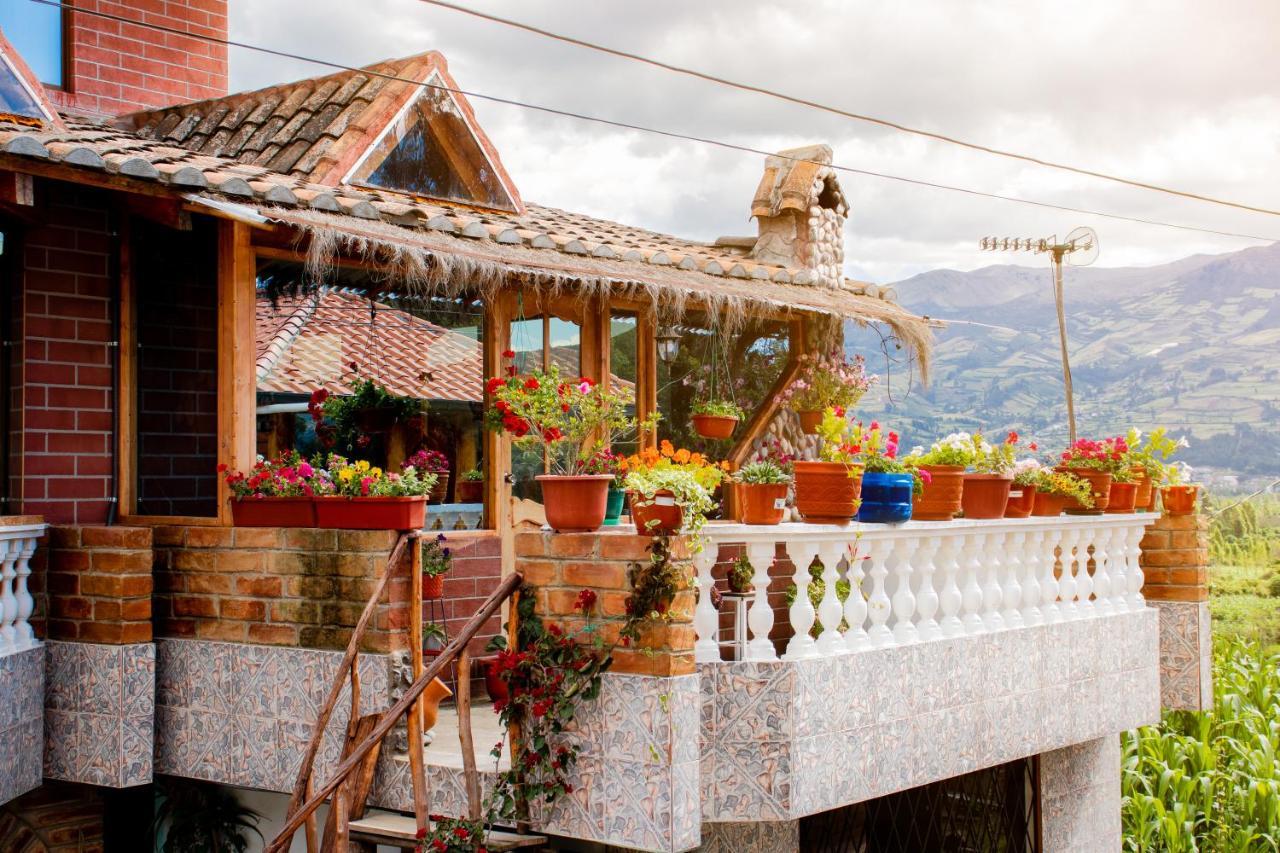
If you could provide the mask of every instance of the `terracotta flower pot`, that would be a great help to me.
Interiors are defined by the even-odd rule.
[[[444,574],[432,575],[424,575],[422,581],[422,595],[424,600],[438,600],[444,597]]]
[[[964,484],[962,492],[962,507],[965,519],[995,519],[1004,517],[1012,484],[1012,477],[1001,475],[970,473],[964,475]]]
[[[739,421],[734,417],[703,414],[691,416],[692,425],[699,436],[711,439],[726,439],[731,438]]]
[[[1173,516],[1194,515],[1198,490],[1198,486],[1164,486],[1160,491],[1164,513]]]
[[[1156,512],[1157,504],[1160,494],[1160,490],[1152,481],[1152,486],[1150,490],[1150,494],[1145,505],[1138,505],[1138,509],[1144,509],[1148,512]]]
[[[491,702],[504,704],[509,703],[509,691],[507,683],[502,679],[497,666],[496,657],[482,659],[484,667],[484,677],[486,689]]]
[[[479,503],[483,501],[484,481],[480,480],[460,480],[455,486],[455,496],[458,503]]]
[[[1035,491],[1033,499],[1033,505],[1030,516],[1039,517],[1056,517],[1063,513],[1067,500],[1065,495]]]
[[[1134,505],[1137,510],[1145,510],[1149,508],[1149,504],[1154,504],[1154,485],[1152,481],[1146,474],[1145,469],[1138,467],[1130,469],[1134,476],[1134,482],[1137,487]]]
[[[804,520],[811,523],[847,523],[857,514],[861,490],[862,471],[859,466],[847,467],[844,463],[800,461],[794,464],[795,488],[795,506]]]
[[[1036,485],[1019,486],[1015,484],[1011,488],[1005,512],[1005,518],[1025,518],[1031,516],[1034,505],[1037,489]]]
[[[953,519],[961,509],[964,486],[964,466],[946,465],[922,465],[920,470],[928,472],[931,478],[913,504],[912,518],[916,520],[946,521]]]
[[[242,527],[316,527],[316,520],[313,499],[308,497],[256,497],[236,498],[232,497],[231,504],[233,526]]]
[[[440,701],[453,695],[452,690],[442,680],[437,677],[427,686],[421,695],[421,705],[423,709],[423,731],[429,731],[434,728],[438,717],[438,708]]]
[[[683,508],[676,502],[672,491],[663,489],[656,491],[652,498],[647,499],[642,495],[632,492],[629,497],[632,519],[636,526],[638,533],[654,535],[661,534],[671,534],[679,532],[683,525]]]
[[[788,484],[758,484],[736,483],[735,492],[740,509],[740,521],[745,524],[760,525],[775,525],[780,523],[785,515]]]
[[[450,473],[446,471],[442,472],[431,472],[436,474],[437,480],[429,495],[429,502],[437,504],[443,503],[447,500],[447,496],[450,479]]]
[[[817,433],[818,427],[821,423],[824,413],[822,410],[806,410],[797,413],[799,418],[801,429],[804,434],[812,435]]]
[[[1068,514],[1089,515],[1096,515],[1101,514],[1107,509],[1112,481],[1112,476],[1109,472],[1105,472],[1090,468],[1065,466],[1058,466],[1055,471],[1070,473],[1089,481],[1095,505],[1091,508],[1087,508],[1074,499],[1068,498],[1065,509]]]
[[[420,529],[424,526],[427,500],[425,496],[387,497],[362,497],[324,496],[314,498],[317,526],[328,529],[379,529],[412,530]]]
[[[1113,482],[1110,489],[1108,505],[1105,512],[1109,514],[1134,513],[1136,499],[1139,487],[1136,482],[1123,483]]]
[[[591,532],[602,526],[606,513],[608,488],[613,479],[612,474],[587,475],[540,475],[535,478],[541,486],[544,508],[548,525],[558,532]]]

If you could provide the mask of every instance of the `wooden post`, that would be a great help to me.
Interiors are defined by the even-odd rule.
[[[136,305],[133,272],[131,225],[130,217],[122,212],[119,219],[119,288],[120,302],[118,306],[118,371],[115,401],[118,427],[116,437],[117,517],[135,514],[136,452],[136,370],[137,350]]]
[[[643,420],[657,410],[657,346],[656,339],[657,327],[656,316],[652,308],[638,313],[637,322],[636,363],[637,379],[636,403],[638,417]],[[643,430],[638,439],[639,448],[657,447],[657,430]]]
[[[423,728],[424,719],[420,697],[411,707],[407,720],[410,771],[416,826],[419,831],[426,830],[428,819],[428,806],[426,785]],[[410,646],[411,663],[414,680],[419,678],[423,671],[423,624],[422,553],[420,540],[415,537],[411,541]]]
[[[513,722],[508,725],[508,733],[510,766],[515,779],[516,799],[517,832],[526,833],[530,827],[528,804],[524,789],[524,775],[522,771],[522,737],[519,725]],[[515,588],[509,599],[509,616],[507,628],[508,650],[518,651],[519,641],[519,605],[521,594],[520,588]]]
[[[471,660],[469,652],[464,649],[459,656],[457,662],[457,691],[455,699],[464,772],[464,779],[468,802],[468,817],[472,820],[479,820],[481,816],[481,797],[479,776],[477,770],[471,724]]]
[[[249,226],[239,221],[219,220],[218,226],[218,461],[233,469],[247,470],[253,464],[256,454],[256,350],[255,345],[256,267]],[[218,488],[218,519],[221,524],[230,524],[229,489],[221,479]]]

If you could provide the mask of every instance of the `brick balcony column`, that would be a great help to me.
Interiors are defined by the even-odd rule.
[[[1206,710],[1212,705],[1211,630],[1208,602],[1208,519],[1199,515],[1173,516],[1165,514],[1148,528],[1141,545],[1140,564],[1144,574],[1143,594],[1148,604],[1160,611],[1160,657],[1162,706],[1167,709],[1186,710]]]

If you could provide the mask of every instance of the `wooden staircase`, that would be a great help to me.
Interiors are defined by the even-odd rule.
[[[417,825],[414,816],[394,814],[377,814],[349,822],[350,841],[371,844],[376,844],[413,849],[417,844]],[[547,843],[546,836],[514,833],[494,829],[486,833],[483,846],[494,853],[524,848],[539,847]]]

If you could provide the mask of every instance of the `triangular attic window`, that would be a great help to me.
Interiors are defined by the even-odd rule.
[[[460,202],[485,207],[513,211],[518,208],[490,158],[474,134],[464,114],[449,92],[432,86],[444,85],[434,74],[421,92],[396,118],[350,173],[349,182],[431,198]]]
[[[13,65],[7,55],[0,53],[0,115],[6,114],[41,121],[52,121],[52,116],[46,112],[26,81]]]

